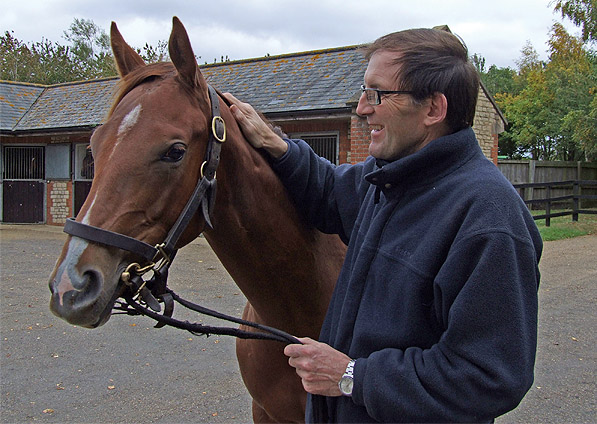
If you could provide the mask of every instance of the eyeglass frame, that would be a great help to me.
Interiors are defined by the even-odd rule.
[[[393,90],[381,90],[373,88],[368,88],[364,86],[366,85],[361,85],[361,95],[368,92],[372,92],[376,93],[375,98],[375,103],[371,102],[368,95],[366,93],[366,99],[368,104],[372,106],[381,105],[382,95],[395,94],[411,94],[415,93],[412,91],[398,90],[399,91]]]

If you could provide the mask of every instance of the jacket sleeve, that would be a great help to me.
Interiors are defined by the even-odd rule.
[[[435,303],[433,310],[445,330],[436,344],[428,348],[384,349],[356,361],[353,401],[366,408],[369,414],[377,420],[391,422],[428,421],[449,421],[486,422],[516,407],[532,384],[537,338],[537,292],[539,279],[538,262],[535,249],[530,241],[507,233],[489,231],[472,235],[454,245],[433,284]]]
[[[310,223],[323,232],[337,234],[347,243],[358,212],[368,184],[363,181],[363,164],[351,165],[347,164],[338,166],[333,165],[327,160],[316,155],[307,143],[301,140],[286,140],[289,146],[287,153],[280,159],[272,163],[272,167],[278,174],[298,209],[302,212]]]

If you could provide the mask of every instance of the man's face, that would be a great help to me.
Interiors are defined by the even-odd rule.
[[[430,100],[427,99],[418,104],[414,103],[412,97],[408,94],[391,94],[382,96],[380,105],[373,106],[368,104],[365,95],[361,95],[356,111],[361,116],[366,117],[371,129],[371,141],[368,152],[375,158],[391,161],[407,156],[419,150],[427,144],[434,138],[426,124],[426,117]],[[399,90],[396,78],[396,72],[400,66],[392,63],[396,56],[396,52],[382,51],[375,52],[369,62],[364,78],[365,87],[383,90]]]

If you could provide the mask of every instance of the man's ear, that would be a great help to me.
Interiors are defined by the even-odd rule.
[[[425,119],[425,123],[429,126],[435,126],[439,124],[445,124],[447,114],[448,104],[446,97],[443,93],[435,92],[430,98],[430,102],[428,106],[427,114]]]

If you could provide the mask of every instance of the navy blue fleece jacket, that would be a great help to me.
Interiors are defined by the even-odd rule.
[[[304,141],[289,141],[289,151],[273,165],[299,207],[310,221],[324,232],[339,234],[349,246],[319,339],[356,359],[353,397],[308,396],[307,422],[362,422],[375,421],[398,422],[486,422],[516,407],[532,384],[536,348],[539,269],[542,241],[532,218],[517,193],[496,167],[483,156],[471,128],[433,141],[415,154],[381,166],[371,157],[361,164],[335,166],[316,156]]]

